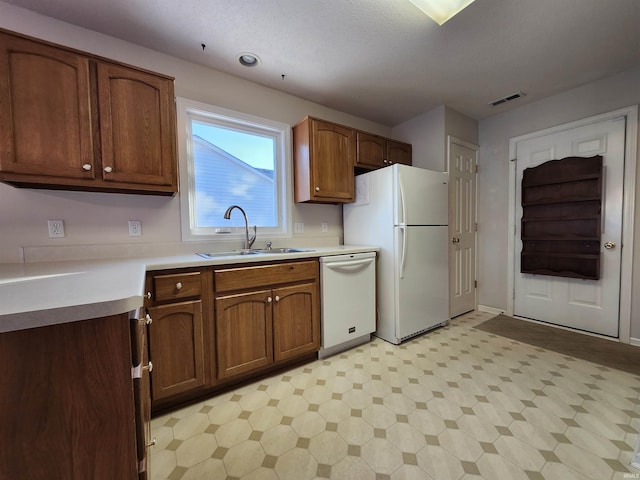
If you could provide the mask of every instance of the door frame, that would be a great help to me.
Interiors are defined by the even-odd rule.
[[[515,299],[515,256],[516,208],[515,203],[516,181],[516,149],[519,142],[528,140],[622,117],[626,117],[625,140],[624,183],[623,187],[622,238],[619,321],[619,342],[630,344],[631,334],[631,314],[634,232],[634,223],[637,155],[638,105],[633,105],[615,111],[590,117],[512,138],[509,142],[509,192],[508,215],[508,243],[507,314],[513,316]]]
[[[475,196],[473,199],[473,206],[475,222],[477,226],[478,214],[478,174],[479,146],[451,135],[447,135],[447,171],[450,175],[451,169],[451,148],[452,144],[456,144],[474,151],[475,153]],[[478,309],[478,291],[477,284],[479,264],[478,253],[478,229],[476,228],[474,235],[474,241],[473,245],[474,251],[474,280],[475,284],[474,291],[474,309]],[[449,275],[451,276],[454,270],[451,257],[449,260]],[[448,198],[451,198],[452,182],[449,180],[449,189]],[[449,305],[451,305],[451,291],[449,294]],[[451,318],[451,309],[448,316]],[[451,220],[449,217],[449,225],[451,225]],[[449,232],[449,239],[452,237]]]

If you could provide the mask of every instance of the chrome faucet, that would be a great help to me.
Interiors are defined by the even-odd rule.
[[[224,219],[230,219],[231,212],[234,208],[240,210],[243,215],[245,223],[245,232],[244,249],[247,250],[251,248],[256,239],[256,227],[254,224],[253,231],[253,235],[249,236],[249,232],[248,219],[246,214],[244,210],[240,206],[236,205],[231,205],[226,211],[224,215]]]

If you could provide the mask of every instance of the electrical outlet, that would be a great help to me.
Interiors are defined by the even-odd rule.
[[[142,235],[141,230],[141,221],[139,220],[129,220],[128,222],[129,236],[133,237],[137,237]]]
[[[326,222],[322,222],[321,225],[321,231],[324,233],[328,232],[328,223]]]
[[[304,223],[300,222],[296,222],[295,224],[294,222],[294,233],[300,234],[304,233]]]
[[[65,237],[64,224],[64,220],[48,220],[48,230],[50,238],[58,238]]]

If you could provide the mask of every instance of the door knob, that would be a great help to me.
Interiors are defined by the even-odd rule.
[[[452,243],[456,244],[460,242],[460,239],[456,237],[453,237],[452,239]]]
[[[616,244],[613,242],[609,242],[611,241],[604,243],[604,247],[607,249],[611,249],[615,248]]]

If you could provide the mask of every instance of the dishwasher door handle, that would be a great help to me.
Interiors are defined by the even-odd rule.
[[[360,270],[366,267],[372,263],[376,258],[369,258],[367,259],[361,259],[349,261],[329,262],[323,264],[328,268],[334,270],[338,270],[351,271],[351,272]]]

